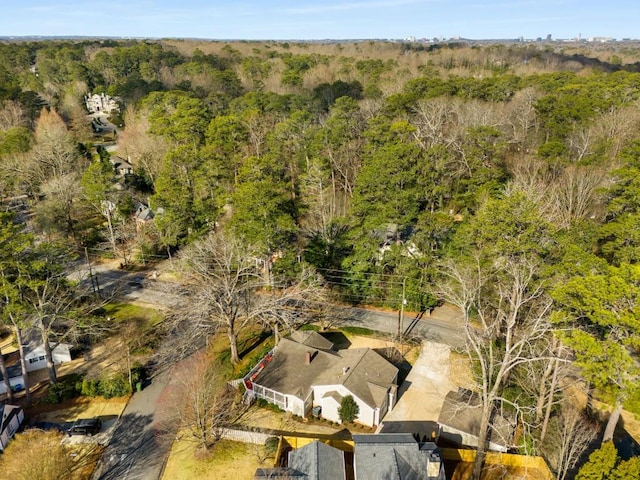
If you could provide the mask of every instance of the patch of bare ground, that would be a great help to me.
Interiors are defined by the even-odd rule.
[[[582,409],[586,408],[588,404],[588,396],[584,384],[580,382],[576,385],[566,385],[564,391],[571,399],[575,405]],[[627,432],[636,442],[640,443],[640,420],[632,413],[624,409],[621,415],[624,428]],[[611,406],[597,400],[591,399],[591,411],[603,422],[607,420],[612,410]]]
[[[468,355],[455,352],[452,351],[449,356],[450,364],[450,379],[452,383],[461,388],[475,390],[477,386],[474,377]]]

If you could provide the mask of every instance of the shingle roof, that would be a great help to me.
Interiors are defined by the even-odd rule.
[[[353,394],[372,408],[380,407],[386,399],[387,389],[397,381],[398,369],[370,348],[343,350],[337,352],[315,349],[285,337],[276,348],[272,359],[259,374],[254,383],[284,394],[295,395],[303,399],[307,397],[311,391],[312,386],[341,384]],[[306,364],[307,353],[311,354],[311,362]]]
[[[273,480],[303,480],[308,477],[303,473],[287,467],[277,467],[275,468],[258,468],[254,475],[254,480],[266,479]]]
[[[334,348],[334,344],[330,341],[318,333],[314,331],[304,331],[298,330],[291,334],[290,338],[298,343],[317,349],[326,350],[331,350]]]
[[[439,471],[437,476],[430,477],[427,473],[429,461],[440,460],[439,455],[436,451],[436,445],[430,442],[419,444],[410,433],[396,433],[392,434],[358,435],[352,435],[355,443],[355,470],[357,479],[378,480],[420,480],[433,478],[437,479],[442,478],[443,473]]]
[[[449,392],[446,396],[438,419],[438,423],[475,436],[479,436],[481,411],[481,406],[479,396],[465,389],[459,389],[461,390]],[[495,443],[507,446],[509,445],[513,436],[514,427],[511,424],[504,416],[497,414],[491,422],[490,440]]]
[[[316,440],[311,443],[301,448],[294,450],[289,453],[289,467],[295,470],[306,474],[309,480],[339,480],[345,478],[345,469],[344,452]]]

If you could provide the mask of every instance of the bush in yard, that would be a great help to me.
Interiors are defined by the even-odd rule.
[[[357,417],[359,413],[359,408],[352,395],[348,395],[342,398],[340,406],[338,409],[338,414],[340,418],[343,423],[350,423],[354,421]]]
[[[63,377],[58,380],[58,383],[50,385],[46,397],[46,402],[52,404],[56,404],[68,399],[75,397],[77,394],[76,384],[79,383],[80,376],[76,374]]]
[[[80,393],[85,396],[94,397],[99,396],[99,388],[100,384],[99,380],[91,380],[85,378],[82,382]]]
[[[117,373],[110,376],[104,376],[100,379],[99,386],[99,394],[106,399],[124,396],[132,392],[127,379],[122,373]]]

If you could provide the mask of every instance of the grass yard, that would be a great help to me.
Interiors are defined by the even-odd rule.
[[[154,326],[163,320],[164,316],[162,312],[152,308],[142,307],[141,306],[128,303],[113,302],[108,304],[103,307],[105,317],[111,317],[116,323],[129,322],[133,321],[143,323],[149,326]]]
[[[264,448],[261,446],[224,440],[219,442],[210,453],[203,455],[197,452],[197,443],[183,440],[178,440],[173,444],[163,476],[163,480],[241,480],[253,478],[256,469],[269,467],[273,466],[274,458],[268,458],[264,463],[260,464],[256,452],[256,448]]]

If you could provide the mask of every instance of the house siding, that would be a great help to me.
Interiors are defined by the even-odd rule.
[[[359,408],[359,414],[356,420],[359,423],[371,426],[377,425],[376,421],[375,410],[368,405],[343,386],[339,384],[335,385],[313,386],[314,398],[314,405],[322,406],[323,410],[321,414],[323,418],[340,423],[336,405],[335,409],[330,405],[335,403],[334,399],[329,402],[323,402],[324,395],[328,392],[335,391],[344,397],[351,394]],[[329,411],[325,413],[325,403],[327,404]]]
[[[31,372],[47,368],[44,346],[39,346],[28,353],[25,358],[27,365],[27,371]],[[71,361],[69,346],[64,344],[59,344],[53,349],[52,353],[53,361],[55,365]]]
[[[20,376],[12,377],[9,379],[11,387],[15,387],[20,386],[24,387],[24,380],[22,375],[18,375]],[[7,393],[4,381],[0,381],[0,394],[3,394]]]
[[[24,412],[20,407],[5,405],[3,412],[3,416],[1,424],[3,428],[0,434],[0,451],[3,451],[6,447],[9,441],[18,429],[24,418]],[[6,420],[11,417],[9,421]]]

